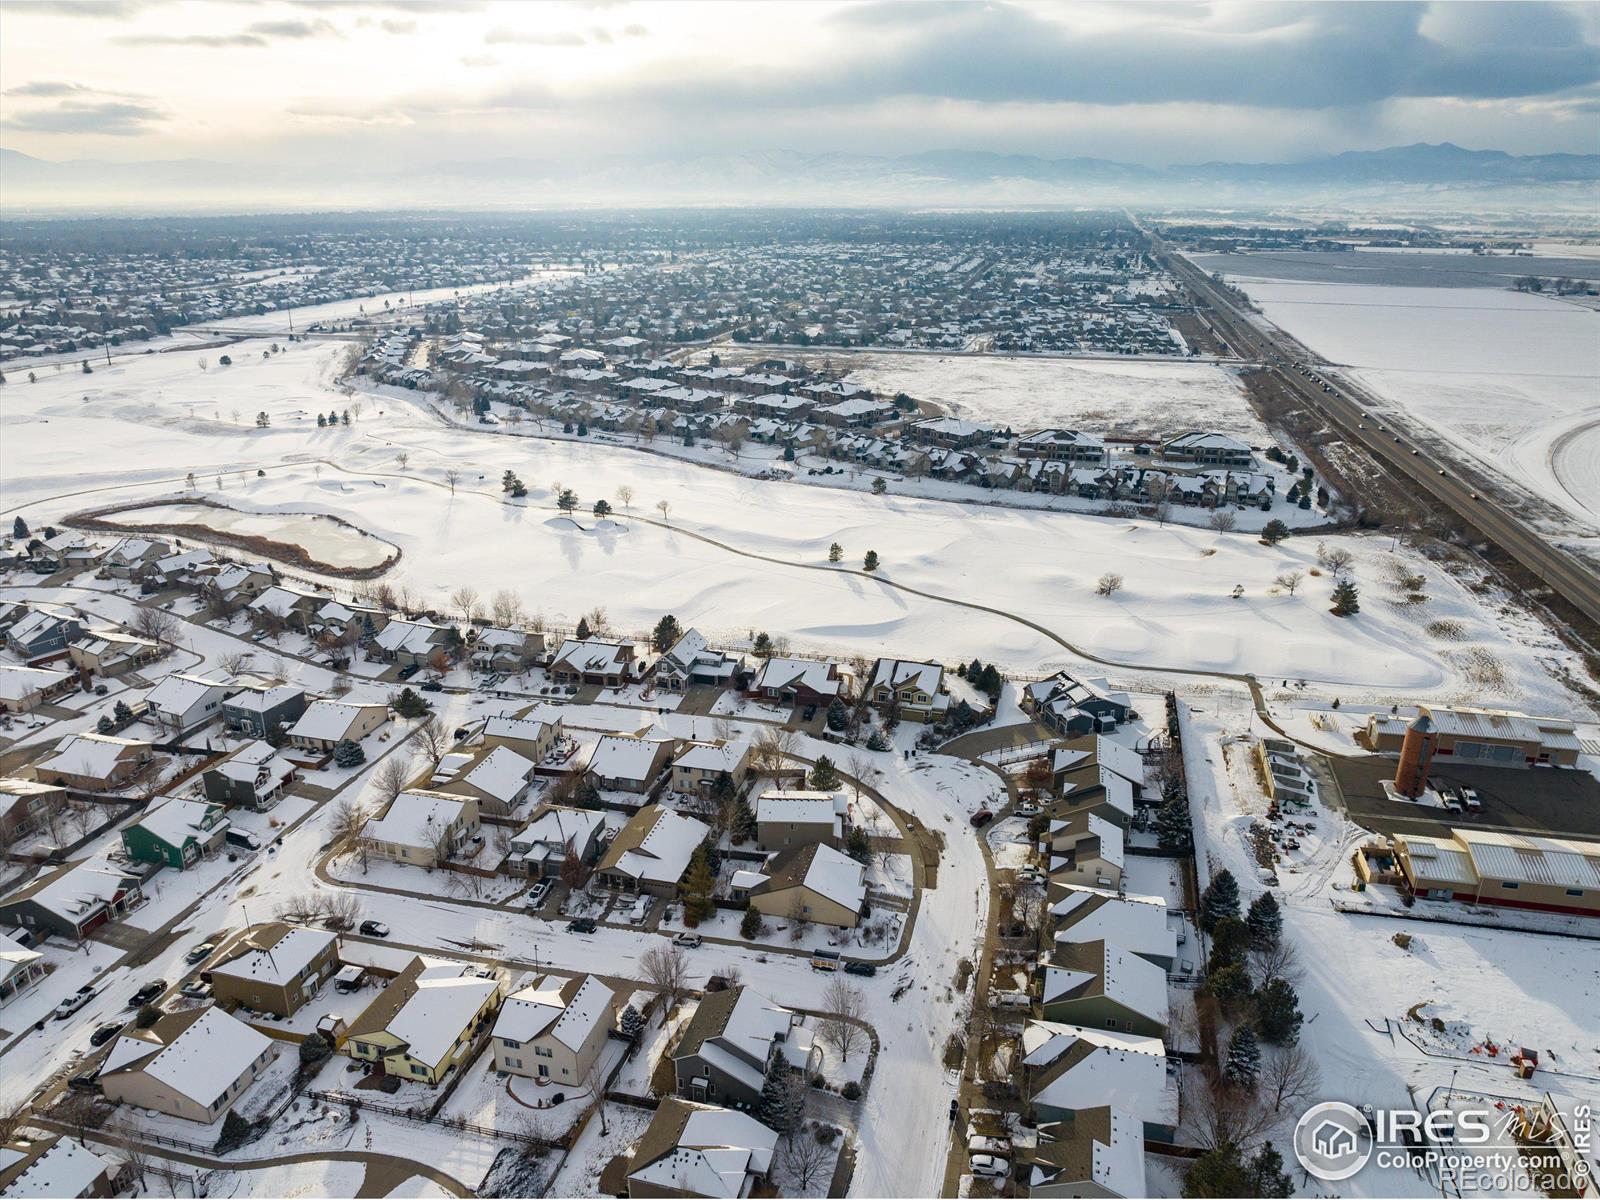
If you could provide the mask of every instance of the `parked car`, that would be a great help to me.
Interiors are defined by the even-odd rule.
[[[838,971],[842,964],[842,958],[838,951],[818,949],[813,951],[809,961],[810,967],[815,970],[830,971]]]
[[[91,1047],[99,1047],[118,1035],[124,1027],[121,1022],[110,1022],[97,1027],[91,1035],[90,1040]]]
[[[386,938],[390,935],[390,928],[384,923],[373,920],[366,920],[359,925],[359,932],[364,935],[373,937]]]
[[[981,828],[994,820],[994,813],[990,810],[986,808],[982,808],[973,814],[970,820],[970,824],[975,828]]]
[[[424,681],[419,687],[419,690],[423,692],[436,693],[443,691],[443,684],[435,680]]]
[[[971,1173],[975,1178],[1003,1179],[1009,1176],[1009,1161],[989,1154],[977,1154],[972,1156],[970,1166]]]
[[[817,705],[812,704],[805,707],[802,714],[802,721],[808,722],[815,718],[817,711]]]
[[[635,901],[630,910],[627,918],[631,923],[639,924],[646,920],[652,906],[653,898],[648,895],[640,895]]]
[[[61,1000],[53,1011],[54,1019],[63,1020],[75,1013],[90,1001],[96,993],[91,989],[85,990],[81,989]]]
[[[202,980],[194,980],[180,989],[180,994],[186,998],[196,1000],[205,1000],[211,998],[213,991],[211,984]]]
[[[867,977],[876,976],[877,968],[875,964],[862,962],[849,962],[844,965],[844,971],[848,974]]]
[[[209,957],[216,948],[214,943],[206,942],[193,947],[186,956],[186,961],[190,964],[196,964]]]
[[[1037,815],[1041,811],[1039,804],[1032,800],[1022,800],[1017,806],[1015,810],[1016,814],[1025,817],[1031,817]]]
[[[420,669],[419,664],[413,663],[401,668],[397,674],[397,678],[401,680],[407,680],[417,673]]]
[[[526,908],[533,909],[542,907],[552,887],[552,881],[548,879],[541,879],[533,885],[523,901]]]
[[[134,1008],[153,1001],[166,990],[167,985],[165,980],[157,979],[148,983],[133,993],[128,1002],[127,1007]]]
[[[673,937],[673,944],[682,948],[691,949],[699,948],[703,943],[703,939],[699,934],[681,933]]]
[[[74,1090],[93,1093],[98,1093],[103,1089],[94,1072],[87,1072],[70,1078],[68,1082],[68,1087]]]
[[[225,841],[230,845],[257,852],[261,847],[260,839],[254,834],[246,830],[230,827],[224,833]]]
[[[597,922],[591,918],[581,917],[570,921],[566,927],[569,932],[584,934],[594,933],[598,927]]]
[[[975,1135],[968,1139],[968,1152],[973,1155],[1008,1156],[1011,1152],[1012,1147],[1009,1139],[1002,1137]]]

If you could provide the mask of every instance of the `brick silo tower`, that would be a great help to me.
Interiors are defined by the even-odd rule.
[[[1419,798],[1425,789],[1438,735],[1427,712],[1421,712],[1406,728],[1394,784],[1397,792],[1411,799]]]

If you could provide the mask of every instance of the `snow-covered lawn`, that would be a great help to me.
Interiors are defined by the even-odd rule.
[[[606,1124],[610,1132],[601,1134],[599,1117],[590,1120],[552,1181],[546,1194],[557,1196],[596,1196],[600,1194],[599,1183],[601,1173],[612,1158],[627,1154],[649,1124],[654,1111],[608,1102],[605,1106]]]
[[[286,1200],[302,1197],[357,1196],[365,1177],[366,1165],[358,1161],[328,1160],[225,1171],[204,1171],[177,1163],[162,1163],[162,1167],[203,1177],[206,1197],[239,1200],[280,1197]],[[166,1184],[152,1176],[149,1182]],[[409,1191],[408,1195],[423,1194]]]

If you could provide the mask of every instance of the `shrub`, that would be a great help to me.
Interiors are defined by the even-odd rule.
[[[843,1098],[850,1101],[858,1100],[862,1094],[860,1084],[854,1080],[849,1080],[842,1087],[840,1093]]]

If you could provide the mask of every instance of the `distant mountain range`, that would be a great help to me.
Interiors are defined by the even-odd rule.
[[[1415,203],[1435,190],[1460,199],[1463,190],[1562,203],[1563,195],[1592,205],[1600,155],[1522,155],[1422,143],[1373,151],[1354,151],[1289,163],[1219,162],[1153,167],[1094,158],[1048,158],[952,149],[890,157],[779,151],[717,155],[601,156],[585,160],[508,158],[415,164],[404,170],[331,172],[323,165],[288,170],[251,163],[191,159],[127,163],[92,160],[49,161],[0,148],[0,174],[8,208],[137,209],[347,206],[414,207],[551,207],[563,204],[794,204],[840,206],[955,204],[1023,206],[1082,203],[1247,204],[1402,196]]]

